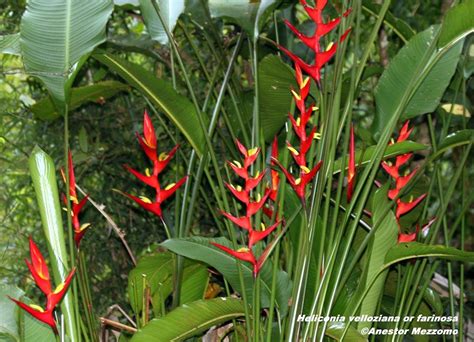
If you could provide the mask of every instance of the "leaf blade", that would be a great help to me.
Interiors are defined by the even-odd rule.
[[[211,327],[238,317],[244,316],[244,306],[241,300],[233,298],[217,298],[209,300],[202,300],[178,307],[162,318],[151,320],[144,328],[140,330],[132,337],[131,341],[137,341],[144,342],[151,341],[155,342],[182,341],[199,333]]]

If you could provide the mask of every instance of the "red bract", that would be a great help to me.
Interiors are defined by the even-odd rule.
[[[289,21],[285,20],[285,23],[290,29],[306,46],[313,51],[315,55],[314,60],[314,64],[306,64],[303,60],[287,49],[281,46],[278,47],[283,51],[292,59],[294,63],[309,75],[319,84],[321,77],[321,70],[324,66],[335,54],[339,43],[334,43],[323,52],[321,48],[321,38],[335,28],[340,23],[341,17],[337,18],[325,23],[322,14],[328,0],[316,0],[314,7],[309,6],[305,0],[300,0],[300,2],[307,13],[315,24],[315,30],[313,36],[306,36],[295,28]],[[339,42],[343,42],[350,31],[350,28],[344,32],[339,41]],[[344,17],[348,16],[351,10],[349,8],[343,15]]]
[[[295,177],[278,161],[276,157],[272,155],[272,165],[278,166],[285,175],[288,181],[302,202],[305,203],[305,195],[306,187],[312,180],[320,169],[322,161],[318,162],[311,170],[308,166],[307,154],[311,147],[313,142],[317,136],[316,127],[310,125],[310,121],[314,107],[313,105],[306,109],[306,99],[309,92],[311,83],[308,77],[304,79],[300,66],[296,63],[295,68],[296,81],[298,85],[298,92],[292,90],[300,115],[296,119],[290,112],[289,117],[293,128],[299,141],[299,149],[295,148],[287,141],[287,146],[295,162],[298,166],[299,172],[299,177]]]
[[[347,178],[348,182],[347,189],[347,200],[349,203],[352,197],[354,188],[356,172],[355,161],[355,151],[354,130],[353,125],[351,125],[350,132],[349,156],[348,165],[348,173]]]
[[[395,188],[389,190],[388,196],[392,201],[399,195],[400,191],[404,188],[417,172],[417,168],[410,172],[408,170],[402,177],[400,174],[400,167],[407,163],[413,154],[411,153],[408,153],[397,156],[394,163],[390,162],[382,162],[381,166],[395,182]],[[399,197],[396,201],[395,215],[399,228],[399,235],[398,242],[408,242],[415,241],[418,231],[418,227],[416,233],[405,234],[401,233],[400,222],[400,218],[414,209],[426,196],[426,194],[422,194],[417,199],[410,198],[409,202],[402,201]],[[402,142],[408,139],[413,129],[414,128],[409,129],[409,121],[406,121],[400,131],[396,142]],[[433,222],[431,220],[429,224],[426,228]],[[391,145],[394,142],[390,142]]]
[[[282,166],[277,160],[273,160],[280,168],[282,170],[291,186],[294,190],[297,195],[304,204],[305,200],[305,190],[308,183],[312,180],[319,170],[322,164],[322,161],[318,162],[314,168],[310,170],[304,167],[300,169],[300,178],[294,178],[287,169]]]
[[[90,227],[90,223],[81,224],[79,220],[79,216],[82,209],[86,203],[88,199],[88,195],[87,195],[79,201],[77,194],[76,188],[76,184],[74,172],[74,167],[71,153],[69,150],[68,156],[69,190],[70,199],[71,203],[71,216],[74,232],[74,239],[77,247],[79,248],[81,240],[86,232],[86,230]],[[64,193],[62,197],[64,204],[67,205],[67,198]],[[61,172],[64,181],[66,184],[66,177],[63,169]]]
[[[172,150],[167,153],[163,152],[158,155],[157,146],[157,142],[154,127],[148,114],[145,110],[144,114],[143,131],[143,137],[136,133],[140,145],[147,156],[153,164],[153,168],[151,173],[147,170],[145,175],[124,164],[124,167],[138,179],[147,185],[155,189],[155,197],[154,201],[144,196],[136,196],[129,194],[125,194],[143,208],[157,216],[162,217],[162,211],[161,204],[167,199],[175,193],[178,188],[182,186],[186,180],[187,176],[181,178],[178,182],[170,184],[162,188],[159,181],[159,176],[167,166],[179,147],[177,144]]]
[[[417,236],[420,230],[420,228],[418,224],[414,233],[405,234],[400,232],[398,238],[398,242],[400,243],[404,243],[416,241]],[[423,233],[428,230],[433,223],[436,219],[437,218],[432,218],[428,223],[423,226],[422,226],[421,230]]]
[[[63,282],[52,292],[51,287],[49,272],[43,256],[32,239],[30,238],[29,244],[31,261],[25,260],[25,261],[36,284],[47,297],[46,310],[36,305],[32,304],[29,305],[10,297],[8,297],[20,307],[38,320],[50,326],[57,335],[58,332],[53,314],[56,307],[61,301],[67,291],[75,271],[74,267]]]
[[[222,245],[216,243],[212,243],[213,245],[236,258],[246,262],[250,262],[253,266],[253,275],[256,277],[268,255],[267,248],[257,260],[252,251],[253,246],[264,239],[280,225],[281,221],[277,221],[268,228],[262,222],[260,230],[252,228],[252,218],[258,211],[262,209],[268,198],[273,195],[274,201],[277,197],[278,185],[273,184],[274,180],[274,176],[272,173],[272,188],[266,188],[263,197],[258,193],[255,197],[251,192],[258,186],[262,180],[266,172],[258,172],[253,176],[249,174],[249,168],[255,161],[261,149],[257,148],[248,149],[237,140],[236,144],[239,150],[244,157],[243,164],[237,161],[229,163],[230,166],[238,176],[244,180],[245,186],[236,186],[226,183],[227,187],[233,195],[236,198],[245,205],[245,216],[237,217],[221,210],[221,214],[239,227],[248,231],[249,236],[247,246],[236,251]],[[276,139],[273,144],[272,156],[277,152]]]
[[[279,172],[273,169],[269,172],[271,172],[271,184],[270,189],[271,189],[269,197],[274,202],[276,202],[278,191],[280,178],[279,176]],[[271,158],[272,156],[271,165],[271,166],[275,166],[276,165],[274,161],[278,159],[278,143],[276,135],[275,137],[272,144]]]

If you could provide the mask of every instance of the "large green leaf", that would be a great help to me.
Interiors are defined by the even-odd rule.
[[[15,33],[17,34],[13,34],[0,36],[0,53],[16,55],[20,55],[21,54],[20,45],[20,33]]]
[[[17,305],[6,296],[9,296],[15,299],[19,299],[23,296],[24,292],[20,289],[14,286],[3,284],[0,287],[0,341],[19,341],[20,339],[18,327],[18,311],[19,309]]]
[[[53,276],[56,284],[63,283],[70,270],[68,256],[66,249],[63,224],[62,221],[55,168],[52,158],[37,146],[36,146],[29,158],[29,166],[37,199],[42,222],[43,229],[47,242]],[[64,316],[64,323],[66,327],[66,331],[72,341],[78,341],[75,328],[75,321],[73,304],[74,300],[71,291],[68,291],[65,296],[61,304],[61,310]]]
[[[272,5],[276,5],[277,0],[208,0],[209,9],[212,17],[225,17],[238,24],[250,35],[254,38],[258,37],[260,29],[269,10]]]
[[[167,298],[172,293],[172,279],[174,268],[174,258],[173,254],[169,252],[146,256],[140,259],[136,267],[130,273],[128,279],[128,292],[131,305],[136,314],[141,313],[142,299],[144,290],[143,288],[144,280],[150,288],[150,293],[155,313],[160,312],[161,306]],[[208,276],[207,267],[192,260],[186,259],[184,271],[180,303],[185,304],[199,299],[203,299],[208,281]]]
[[[28,298],[24,296],[24,292],[15,286],[13,286],[2,284],[0,288],[0,341],[5,342],[13,341],[32,342],[40,341],[45,342],[55,342],[56,339],[51,327],[39,321],[28,313],[21,309],[13,302],[7,296],[20,300],[27,304],[32,304],[32,301]]]
[[[291,86],[296,87],[293,70],[278,57],[274,55],[268,55],[259,62],[259,68],[260,123],[266,141],[270,141],[274,136],[283,126],[287,119],[291,104]]]
[[[152,320],[142,329],[137,332],[130,341],[138,342],[160,342],[183,341],[204,331],[216,325],[218,325],[238,317],[244,316],[244,306],[241,300],[233,298],[218,298],[210,300],[202,300],[181,306],[172,311],[162,318]]]
[[[204,133],[201,128],[195,109],[191,102],[185,97],[178,94],[166,80],[154,77],[150,72],[138,65],[109,54],[96,54],[93,57],[108,67],[150,99],[152,103],[162,110],[188,140],[199,155],[202,154],[202,150],[205,143]]]
[[[375,91],[376,111],[372,130],[376,139],[390,120],[398,112],[402,112],[401,119],[409,119],[435,110],[454,72],[459,59],[462,48],[462,42],[458,43],[448,50],[436,50],[432,55],[427,66],[423,58],[426,53],[427,47],[433,44],[438,32],[438,27],[433,26],[415,36],[399,51],[383,74]],[[407,105],[400,109],[400,105],[408,97]]]
[[[449,260],[452,260],[464,262],[474,262],[474,252],[462,251],[456,248],[439,245],[428,245],[416,242],[408,243],[399,244],[391,248],[386,255],[385,262],[386,267],[404,260],[423,257],[431,257]]]
[[[149,33],[153,40],[157,41],[162,44],[168,43],[168,37],[165,29],[152,3],[153,0],[139,0],[142,14],[146,24]],[[172,32],[177,22],[178,18],[183,12],[185,8],[185,0],[156,0],[158,4],[162,18],[169,32]]]
[[[104,81],[95,84],[74,88],[71,89],[71,97],[69,106],[69,110],[73,110],[88,102],[97,102],[112,97],[118,93],[127,90],[129,87],[125,84],[115,81]],[[31,111],[39,118],[45,120],[53,120],[62,116],[57,110],[50,97],[46,97],[36,103],[31,107]]]
[[[20,33],[21,37],[20,42],[25,67],[27,72],[40,78],[48,89],[54,100],[61,105],[66,101],[68,92],[65,88],[70,77],[77,70],[80,59],[89,53],[98,45],[104,41],[106,24],[113,9],[113,2],[109,0],[84,1],[78,0],[30,0],[22,17]]]
[[[169,239],[161,244],[173,252],[186,257],[204,262],[215,268],[220,272],[236,291],[243,293],[240,284],[236,259],[223,251],[210,244],[210,242],[215,242],[230,248],[233,247],[231,242],[225,238],[213,238],[191,237],[193,238],[175,239]],[[281,315],[286,316],[291,287],[291,283],[288,274],[283,271],[279,271],[276,278],[276,303]],[[262,307],[269,307],[272,281],[272,264],[268,260],[260,271],[261,285],[261,297]],[[248,263],[242,262],[242,271],[244,279],[245,290],[247,298],[251,303],[253,295],[253,281],[252,268]]]
[[[363,300],[360,309],[360,315],[366,315],[370,316],[374,315],[379,301],[383,291],[385,279],[388,273],[387,269],[379,276],[379,269],[383,266],[386,255],[389,249],[397,243],[398,226],[394,215],[391,211],[385,213],[389,206],[387,198],[388,186],[385,186],[376,191],[373,201],[373,220],[377,225],[372,229],[376,229],[369,242],[366,252],[366,261],[364,271],[360,285],[360,289],[359,293],[364,293],[366,288],[370,287],[369,291]],[[372,322],[362,322],[358,324],[358,329],[366,328],[371,326]],[[355,296],[355,303],[359,296]],[[374,284],[371,283],[376,279]]]
[[[438,46],[442,47],[462,39],[474,31],[474,0],[466,0],[454,7],[447,12],[442,24],[440,36],[438,42]]]

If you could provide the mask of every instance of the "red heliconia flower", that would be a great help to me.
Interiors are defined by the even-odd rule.
[[[271,174],[271,191],[269,197],[273,202],[276,202],[278,191],[280,178],[279,176],[279,172],[273,169],[272,168],[270,172]],[[275,137],[272,144],[271,159],[271,166],[275,166],[276,165],[274,161],[278,159],[278,143],[276,135]]]
[[[262,223],[259,230],[252,228],[252,218],[258,211],[268,209],[263,206],[272,195],[274,202],[277,198],[278,184],[278,176],[272,172],[272,186],[266,188],[263,197],[259,194],[253,196],[252,192],[260,183],[263,179],[265,172],[258,172],[253,176],[249,174],[249,168],[256,160],[261,148],[248,149],[236,139],[236,146],[244,157],[243,164],[238,161],[228,162],[229,165],[236,174],[245,181],[245,186],[235,186],[226,182],[225,184],[234,197],[245,205],[245,215],[238,217],[221,210],[221,214],[239,227],[247,231],[249,235],[247,247],[235,251],[229,248],[213,242],[212,244],[227,253],[238,259],[249,262],[253,265],[253,275],[256,277],[269,252],[263,253],[258,260],[254,255],[251,248],[257,243],[265,239],[283,221],[277,221],[268,228]],[[272,156],[277,155],[277,142],[275,137],[272,149]]]
[[[178,188],[182,186],[187,179],[187,176],[181,178],[178,182],[169,184],[164,188],[160,187],[159,176],[163,171],[179,148],[179,145],[174,146],[172,150],[167,153],[158,154],[155,130],[147,112],[145,110],[143,124],[143,137],[136,133],[140,145],[149,159],[153,163],[153,168],[151,173],[147,170],[146,174],[141,173],[127,165],[124,165],[125,169],[134,175],[138,180],[155,189],[155,200],[153,201],[144,196],[136,196],[129,194],[125,194],[143,208],[157,216],[162,217],[162,211],[161,204],[176,192]]]
[[[270,251],[270,245],[268,245],[264,251],[258,259],[256,258],[251,249],[245,247],[241,248],[236,251],[232,249],[217,243],[211,242],[211,244],[227,253],[236,258],[243,261],[249,262],[253,267],[253,277],[256,278],[267,258]]]
[[[261,225],[261,229],[260,231],[254,230],[253,229],[249,231],[249,239],[248,246],[250,249],[257,243],[264,239],[271,233],[280,225],[282,221],[280,220],[273,224],[269,227],[265,227],[263,223]]]
[[[388,197],[392,200],[399,196],[400,192],[414,176],[419,169],[415,169],[410,172],[409,171],[403,176],[400,175],[400,167],[407,163],[414,153],[408,153],[397,156],[394,163],[388,162],[382,162],[381,166],[395,182],[395,188],[388,190]],[[399,235],[398,242],[408,242],[415,241],[419,229],[414,233],[407,234],[401,233],[400,221],[401,217],[414,209],[427,195],[423,194],[415,199],[411,198],[407,203],[400,198],[396,199],[396,204],[395,215],[399,228]],[[402,142],[408,139],[413,129],[414,128],[409,128],[409,121],[406,121],[400,130],[398,135],[397,142]],[[429,224],[422,229],[424,229],[429,227],[434,220],[431,220]]]
[[[399,220],[401,216],[402,216],[413,210],[426,196],[426,194],[423,194],[414,200],[410,200],[409,202],[405,202],[400,199],[397,200],[396,216],[397,220]]]
[[[64,281],[52,292],[51,287],[49,272],[43,256],[32,239],[30,238],[29,244],[31,261],[25,260],[25,261],[36,284],[47,297],[46,310],[36,305],[32,304],[29,305],[10,297],[9,298],[17,304],[21,308],[30,314],[38,320],[50,326],[56,335],[58,332],[56,324],[53,314],[56,307],[59,304],[66,293],[71,282],[75,272],[75,268],[73,268]]]
[[[352,197],[354,188],[356,172],[355,161],[355,151],[354,130],[353,126],[351,123],[350,133],[349,156],[348,165],[348,169],[347,182],[348,180],[347,189],[347,201],[350,202]]]
[[[246,247],[240,248],[240,249],[236,251],[232,249],[217,243],[211,242],[211,244],[229,254],[237,259],[251,263],[253,266],[253,274],[254,278],[256,277],[260,270],[258,263],[253,253],[250,249]]]
[[[80,213],[86,203],[88,199],[88,195],[87,195],[79,201],[76,189],[76,182],[75,178],[74,169],[71,150],[68,154],[69,192],[71,204],[71,215],[72,223],[74,231],[74,238],[77,248],[79,248],[81,240],[89,227],[90,227],[90,223],[81,224],[79,219]],[[68,200],[65,194],[63,194],[62,197],[64,203],[66,206]],[[64,172],[61,168],[61,173],[64,181],[66,184],[66,177]]]
[[[419,225],[416,226],[416,231],[413,233],[409,233],[407,234],[399,232],[398,237],[398,243],[406,243],[416,241],[418,233],[419,233],[420,229]],[[423,226],[422,226],[421,230],[423,233],[429,229],[432,224],[436,219],[437,218],[432,218],[428,223]]]
[[[294,34],[310,49],[315,52],[315,57],[314,64],[311,65],[306,63],[292,52],[281,46],[278,47],[290,57],[295,64],[315,80],[319,85],[321,77],[321,70],[324,66],[335,54],[339,43],[332,44],[326,51],[322,51],[321,46],[321,38],[335,28],[340,22],[340,17],[325,23],[322,14],[328,0],[316,0],[314,7],[309,6],[305,0],[300,0],[301,3],[313,22],[315,23],[315,33],[311,36],[306,36],[295,28],[289,21],[285,20],[285,23]],[[344,32],[339,41],[339,42],[343,42],[351,30],[349,29]],[[351,10],[349,8],[343,15],[344,17],[348,16]]]
[[[322,164],[322,161],[318,162],[311,170],[305,167],[300,168],[300,178],[294,178],[286,168],[277,160],[273,159],[276,164],[282,170],[291,186],[294,190],[297,195],[304,204],[305,200],[305,189],[309,182],[311,182],[319,170]]]

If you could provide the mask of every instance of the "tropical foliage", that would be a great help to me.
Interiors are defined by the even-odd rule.
[[[0,128],[1,156],[1,231],[0,340],[11,341],[162,341],[201,340],[209,341],[392,340],[430,340],[430,335],[409,333],[415,328],[456,331],[449,339],[462,341],[472,337],[472,242],[473,211],[471,149],[474,139],[471,119],[474,54],[474,1],[385,1],[181,0],[31,0],[2,3],[0,40],[2,124]],[[409,329],[403,334],[378,335],[372,329]],[[403,319],[418,316],[451,318],[443,322]],[[359,318],[375,316],[400,319],[378,322]],[[16,261],[27,256],[26,266]]]

